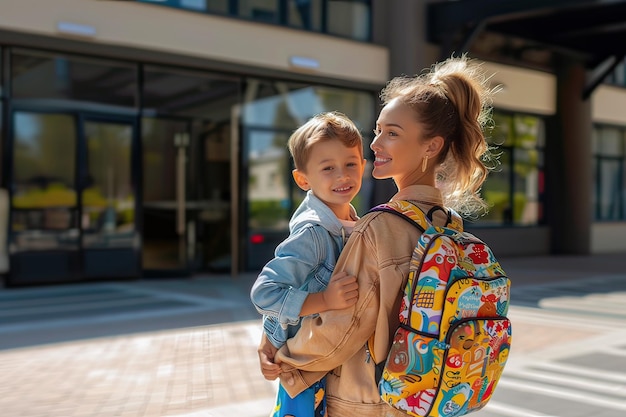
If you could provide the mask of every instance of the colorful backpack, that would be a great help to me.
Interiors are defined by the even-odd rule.
[[[399,314],[400,322],[386,361],[378,365],[380,394],[383,400],[398,409],[417,417],[450,417],[459,416],[481,409],[491,397],[508,358],[512,330],[508,315],[510,281],[487,245],[470,233],[464,232],[461,217],[452,211],[448,212],[448,226],[434,227],[429,219],[436,208],[425,214],[409,201],[394,201],[374,207],[372,211],[384,211],[397,214],[419,228],[423,232],[413,252],[407,281]]]

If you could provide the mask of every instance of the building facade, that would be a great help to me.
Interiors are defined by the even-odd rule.
[[[394,75],[412,74],[440,59],[442,48],[426,38],[428,2],[368,0],[163,0],[126,1],[58,0],[51,2],[25,0],[0,5],[1,127],[0,214],[2,239],[0,268],[7,286],[160,276],[184,276],[206,272],[235,273],[258,270],[272,255],[275,245],[286,236],[288,219],[303,196],[291,179],[291,164],[285,144],[292,131],[317,112],[339,110],[354,120],[366,139],[366,158],[379,106],[378,91]],[[493,59],[483,62],[501,89],[494,102],[494,128],[489,139],[499,148],[501,165],[492,173],[482,192],[493,207],[487,216],[467,224],[504,255],[530,255],[555,253],[555,234],[565,227],[546,214],[568,209],[567,203],[555,208],[546,185],[555,153],[551,127],[558,110],[559,74]],[[586,159],[588,186],[580,187],[590,208],[576,213],[573,229],[584,243],[568,251],[572,253],[626,251],[626,114],[623,66],[615,68],[611,84],[601,84],[589,98],[589,123],[580,120]],[[395,187],[387,181],[375,181],[367,175],[355,204],[360,212],[392,195]]]

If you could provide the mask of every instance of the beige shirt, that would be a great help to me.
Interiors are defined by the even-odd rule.
[[[356,276],[359,284],[359,299],[353,307],[341,310],[332,310],[302,320],[301,330],[278,351],[276,358],[282,365],[281,383],[288,393],[293,397],[328,373],[327,382],[327,401],[328,417],[358,416],[362,417],[399,416],[406,417],[405,413],[396,410],[381,400],[375,378],[375,363],[384,361],[390,348],[393,335],[399,323],[398,314],[412,253],[420,234],[418,229],[409,225],[404,219],[388,213],[375,212],[364,215],[357,223],[352,234],[338,260],[335,271],[343,271]],[[443,206],[440,190],[429,186],[409,186],[398,193],[391,200],[410,200],[427,213],[434,205]],[[445,225],[448,216],[438,209],[433,215],[434,225]],[[371,354],[374,360],[369,359],[367,345],[370,338]]]

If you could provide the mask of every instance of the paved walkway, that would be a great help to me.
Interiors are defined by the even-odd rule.
[[[255,276],[244,274],[236,278],[203,276],[191,279],[108,282],[0,290],[0,415],[10,417],[110,417],[114,416],[185,417],[267,416],[272,406],[276,385],[263,379],[258,370],[256,351],[261,329],[258,316],[249,304],[248,291]],[[581,341],[608,340],[626,346],[626,279],[624,254],[607,256],[524,258],[503,260],[502,264],[513,279],[511,316],[514,324],[514,343],[507,371],[520,372],[527,361],[568,346],[585,346]],[[498,414],[502,403],[495,401],[475,416],[511,416],[511,410]],[[599,325],[594,314],[604,314]],[[507,383],[504,377],[502,391],[506,391]],[[590,313],[582,318],[586,305]]]

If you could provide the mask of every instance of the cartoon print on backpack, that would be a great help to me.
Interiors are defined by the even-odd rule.
[[[481,304],[481,292],[475,285],[468,288],[464,288],[458,285],[456,285],[451,287],[448,296],[448,302],[454,302],[455,297],[458,297],[457,310],[456,318],[461,318],[470,317],[476,315]]]
[[[510,281],[486,244],[473,235],[462,230],[462,222],[455,221],[456,213],[450,212],[448,227],[436,227],[431,225],[427,216],[409,201],[392,201],[372,209],[396,214],[424,230],[413,252],[399,315],[400,322],[379,380],[379,390],[382,398],[392,406],[416,417],[457,417],[483,408],[491,397],[506,363],[511,339],[511,325],[506,315],[508,311]]]
[[[462,407],[456,408],[450,404],[443,406],[447,410],[462,410],[462,413],[452,415],[462,415],[469,409],[473,410],[482,407],[491,396],[508,357],[510,334],[510,326],[508,320],[470,320],[458,325],[450,334],[450,341],[446,365],[448,370],[444,376],[442,385],[451,388],[464,384],[468,389],[462,391],[469,395],[456,398],[464,398],[466,409]],[[440,415],[448,415],[441,413],[442,405],[447,401],[444,394],[440,407]]]
[[[475,282],[468,286],[469,281],[460,279],[456,281],[449,287],[446,301],[453,304],[456,303],[457,309],[454,318],[459,319],[475,316],[486,317],[502,316],[506,315],[508,308],[508,296],[506,284],[502,280],[498,279],[488,282],[479,283]]]
[[[388,363],[385,371],[388,377],[381,380],[381,384],[388,384],[386,388],[400,395],[404,392],[430,389],[435,388],[438,383],[437,369],[435,367],[436,363],[440,363],[442,359],[443,347],[441,343],[435,339],[400,331],[395,336],[393,345],[388,357]],[[399,377],[392,379],[390,375],[396,375]]]
[[[467,405],[464,400],[470,396],[471,390],[467,385],[456,385],[448,390],[442,389],[441,392],[442,400],[439,407],[439,415],[444,416],[455,416],[465,414],[467,411]],[[458,401],[459,398],[463,399],[462,401]]]

